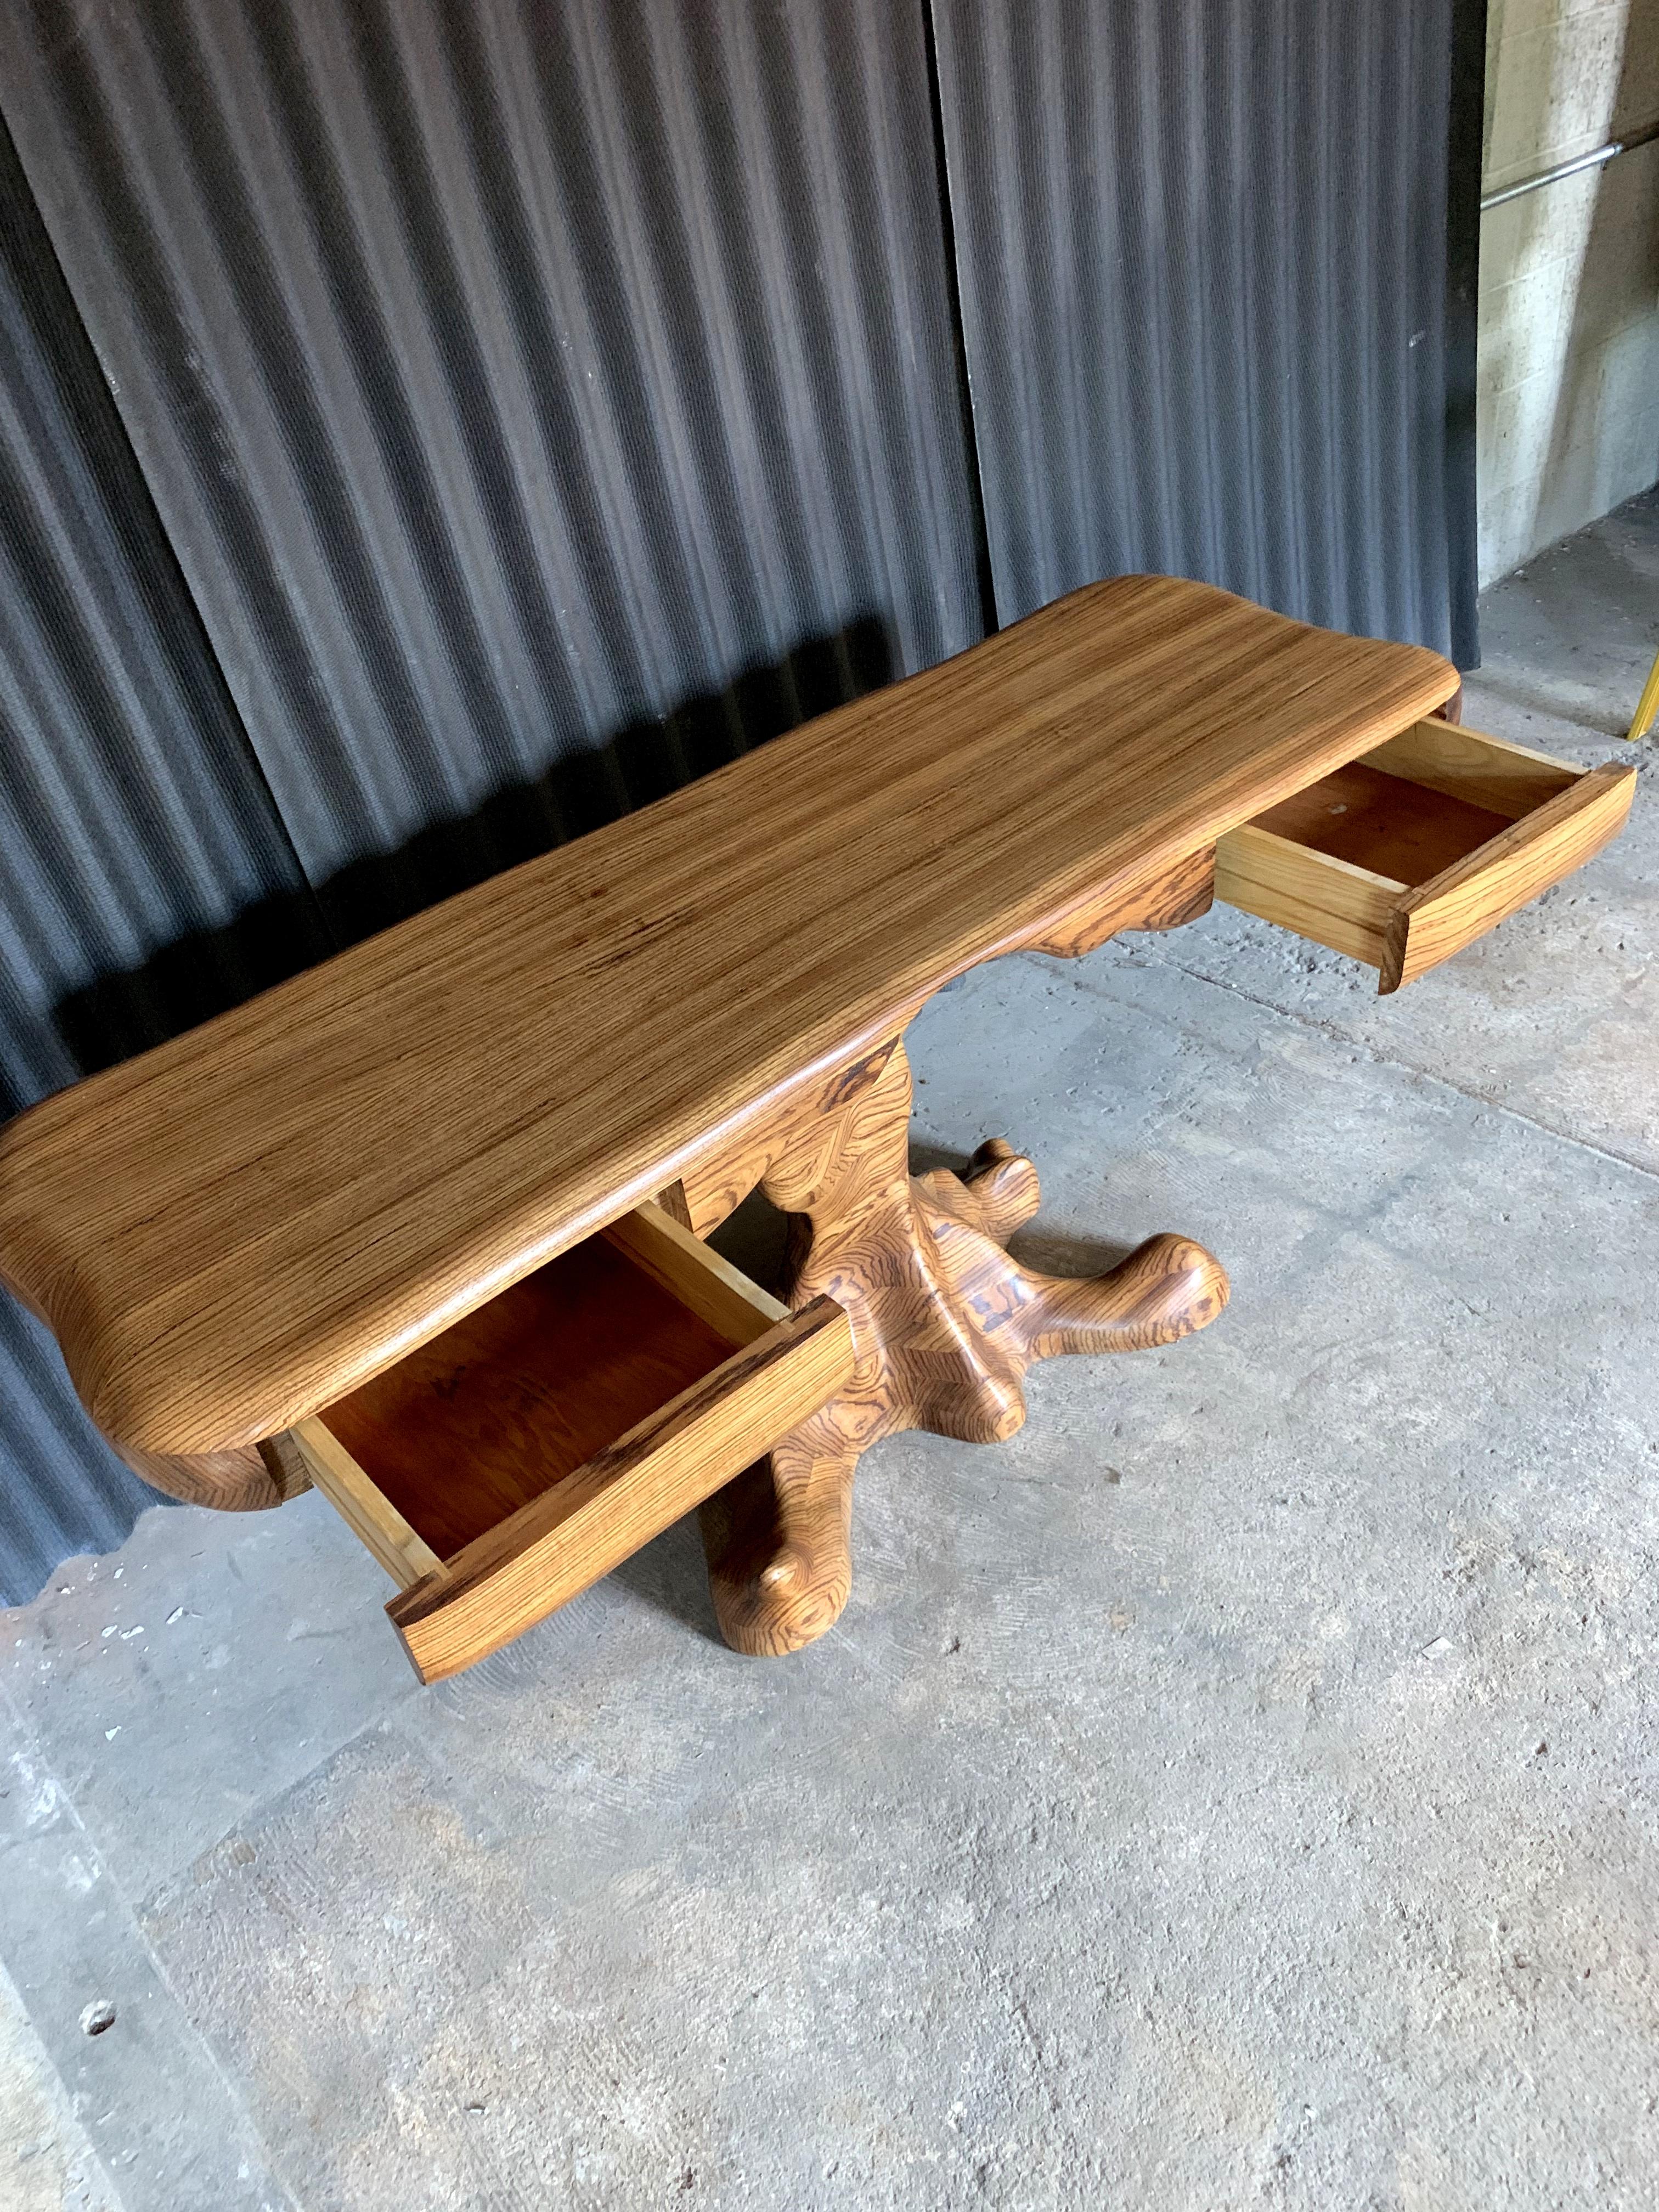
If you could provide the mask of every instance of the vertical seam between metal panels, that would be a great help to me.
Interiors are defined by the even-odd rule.
[[[961,289],[949,163],[949,152],[938,60],[933,0],[921,0],[926,53],[927,92],[933,140],[951,336],[963,433],[970,480],[975,574],[982,625],[988,637],[999,630],[994,578]]]
[[[338,949],[339,939],[330,925],[246,725],[211,635],[155,499],[155,489],[118,398],[111,392],[110,426],[131,460],[137,483],[142,486],[156,542],[163,547],[179,606],[186,608],[194,647],[216,677],[226,715],[232,721],[245,763],[268,799],[271,817],[325,941]],[[15,161],[37,220],[41,246],[55,269],[72,307],[89,356],[106,389],[110,384],[70,271],[63,261],[10,123],[3,99],[0,97],[0,121],[12,143]]]

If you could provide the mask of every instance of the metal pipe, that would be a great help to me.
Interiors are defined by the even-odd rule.
[[[1480,203],[1481,213],[1512,199],[1607,162],[1619,155],[1637,149],[1659,137],[1659,121],[1644,129],[1537,174],[1482,196]]]

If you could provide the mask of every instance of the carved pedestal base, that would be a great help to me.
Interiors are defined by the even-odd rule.
[[[911,1075],[897,1041],[841,1079],[846,1103],[790,1132],[767,1159],[760,1183],[772,1202],[797,1218],[792,1304],[828,1293],[849,1313],[860,1360],[852,1386],[701,1509],[714,1599],[722,1633],[737,1650],[757,1655],[784,1654],[811,1642],[834,1623],[849,1595],[851,1484],[860,1455],[883,1437],[915,1427],[971,1443],[1005,1441],[1024,1420],[1023,1376],[1031,1362],[1066,1352],[1131,1351],[1171,1341],[1205,1326],[1225,1304],[1228,1282],[1219,1264],[1200,1247],[1173,1235],[1153,1237],[1103,1277],[1066,1279],[1036,1274],[1011,1257],[1003,1243],[1039,1206],[1036,1170],[999,1139],[981,1146],[965,1176],[908,1173]]]
[[[982,1145],[964,1174],[908,1172],[911,1074],[896,1037],[848,1067],[715,1165],[692,1191],[676,1187],[689,1226],[705,1228],[757,1182],[792,1221],[791,1302],[799,1308],[823,1295],[836,1301],[850,1319],[857,1364],[846,1388],[700,1509],[714,1604],[724,1635],[737,1650],[757,1655],[787,1654],[814,1640],[833,1625],[849,1597],[851,1486],[860,1455],[882,1438],[914,1427],[973,1443],[1006,1440],[1024,1421],[1024,1376],[1032,1362],[1065,1352],[1132,1351],[1171,1341],[1207,1324],[1226,1303],[1226,1276],[1203,1248],[1175,1236],[1155,1237],[1099,1278],[1060,1279],[1033,1272],[1009,1255],[1006,1240],[1038,1210],[1036,1170],[1000,1139]],[[307,1462],[288,1437],[189,1460],[129,1454],[138,1472],[176,1497],[235,1510],[273,1504],[307,1485]]]

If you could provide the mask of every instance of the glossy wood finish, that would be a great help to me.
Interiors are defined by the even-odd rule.
[[[1062,1352],[1131,1350],[1171,1340],[1206,1324],[1225,1304],[1225,1276],[1202,1249],[1169,1235],[1152,1239],[1106,1277],[1048,1278],[1015,1262],[1003,1242],[1039,1205],[1036,1169],[998,1139],[983,1146],[964,1176],[908,1174],[910,1079],[902,1045],[895,1038],[821,1082],[747,1163],[793,1224],[793,1314],[654,1204],[641,1207],[528,1278],[326,1412],[288,1432],[317,1484],[404,1591],[386,1608],[425,1680],[470,1665],[581,1590],[692,1506],[702,1503],[715,1607],[727,1640],[750,1653],[797,1650],[831,1625],[850,1590],[850,1488],[860,1454],[880,1437],[917,1425],[973,1442],[1004,1439],[1024,1420],[1023,1375],[1031,1361]]]
[[[850,1323],[838,1305],[819,1297],[794,1314],[653,1206],[646,1206],[540,1269],[321,1415],[300,1421],[281,1440],[404,1594],[387,1607],[419,1674],[431,1680],[471,1663],[568,1600],[692,1508],[848,1382],[854,1364]]]
[[[1647,734],[1659,714],[1659,654],[1656,654],[1643,688],[1626,737],[1632,741],[1638,741]]]
[[[630,1206],[740,1147],[844,1060],[894,1033],[942,982],[998,952],[1105,927],[1115,899],[1182,865],[1224,832],[1425,714],[1457,684],[1449,665],[1427,651],[1318,632],[1194,583],[1129,577],[1081,591],[948,663],[827,716],[629,818],[460,896],[188,1035],[37,1106],[0,1134],[0,1267],[56,1331],[81,1396],[106,1433],[139,1451],[201,1455],[256,1443],[345,1395]]]
[[[1405,886],[1389,878],[1248,823],[1225,836],[1217,848],[1216,895],[1225,902],[1379,969],[1384,957],[1389,922]]]
[[[1469,729],[1429,718],[1411,726],[1364,756],[1365,765],[1514,821],[1580,783],[1586,770],[1557,757]]]
[[[1510,827],[1508,817],[1359,762],[1337,770],[1257,817],[1251,826],[1407,885],[1428,880]]]
[[[1172,865],[1146,871],[1106,896],[1081,902],[1058,921],[1045,925],[1015,949],[1070,957],[1083,955],[1121,931],[1160,931],[1176,928],[1207,913],[1214,896],[1215,848],[1204,847]],[[802,1101],[797,1097],[764,1117],[750,1121],[739,1143],[698,1162],[674,1188],[675,1212],[701,1238],[708,1236],[760,1184],[769,1163],[787,1146],[801,1114]]]
[[[966,1176],[909,1174],[910,1075],[902,1045],[895,1039],[844,1072],[791,1131],[778,1130],[760,1179],[769,1199],[799,1221],[792,1297],[797,1303],[828,1296],[849,1316],[859,1358],[847,1385],[702,1510],[712,1591],[723,1635],[738,1649],[760,1656],[794,1650],[822,1634],[844,1607],[851,1584],[851,1481],[860,1455],[883,1437],[914,1427],[971,1442],[998,1442],[1015,1433],[1025,1417],[1022,1379],[1031,1362],[1066,1352],[1127,1351],[1170,1342],[1206,1325],[1226,1303],[1226,1276],[1203,1248],[1171,1235],[1152,1238],[1104,1277],[1072,1279],[1047,1277],[1021,1265],[1004,1249],[1004,1239],[1036,1211],[1040,1194],[1035,1167],[998,1141],[981,1147]]]
[[[1102,1277],[1054,1279],[1023,1266],[1006,1247],[1040,1199],[1034,1164],[993,1139],[962,1174],[910,1175],[905,1025],[934,988],[979,959],[1020,949],[1074,957],[1122,930],[1177,927],[1222,896],[1373,963],[1389,990],[1453,952],[1599,848],[1629,809],[1631,770],[1583,771],[1432,716],[1456,679],[1433,655],[1309,631],[1202,586],[1131,578],[1079,594],[955,662],[815,725],[653,809],[447,903],[196,1033],[35,1110],[0,1137],[0,1253],[11,1283],[59,1332],[82,1390],[133,1464],[180,1497],[245,1508],[319,1487],[400,1587],[387,1609],[422,1678],[435,1680],[497,1649],[698,1505],[721,1630],[744,1652],[793,1651],[824,1632],[848,1600],[854,1471],[872,1443],[908,1428],[993,1443],[1024,1421],[1024,1375],[1041,1358],[1166,1344],[1212,1321],[1228,1297],[1219,1263],[1180,1236],[1156,1236]],[[759,1289],[700,1239],[757,1185],[792,1218],[789,1304]]]
[[[303,1459],[313,1482],[382,1567],[402,1588],[442,1567],[441,1558],[369,1477],[323,1419],[313,1416],[285,1433],[289,1444]],[[457,1478],[465,1480],[465,1469],[454,1469]]]
[[[1214,897],[1215,849],[1207,846],[1146,872],[1138,881],[1085,900],[1056,921],[1047,923],[1023,941],[1018,949],[1066,957],[1080,957],[1121,932],[1167,931],[1196,920],[1209,910]]]
[[[1629,816],[1637,775],[1633,768],[1608,763],[1590,771],[1575,786],[1509,825],[1498,836],[1413,890],[1401,901],[1389,923],[1380,981],[1382,992],[1399,988],[1449,957],[1582,866],[1617,835]]]
[[[626,1251],[601,1237],[565,1253],[325,1411],[321,1419],[380,1492],[441,1559],[455,1554],[720,1367],[738,1346],[774,1323],[744,1310],[761,1328],[726,1334],[638,1266]]]
[[[784,1316],[787,1308],[656,1204],[646,1204],[605,1227],[604,1237],[628,1255],[632,1263],[730,1344],[739,1345],[751,1341]]]
[[[1611,763],[1590,771],[1439,720],[1424,720],[1225,836],[1217,849],[1217,891],[1227,902],[1376,967],[1382,993],[1400,988],[1474,940],[1581,865],[1617,833],[1627,816],[1636,781],[1633,769]]]
[[[116,1447],[123,1461],[151,1486],[179,1502],[234,1511],[269,1510],[309,1487],[309,1475],[301,1461],[277,1438],[253,1446],[194,1456],[155,1454],[128,1447]]]
[[[583,1590],[732,1478],[756,1452],[805,1422],[852,1374],[854,1355],[848,1316],[831,1300],[820,1297],[783,1318],[619,1439],[392,1601],[386,1610],[422,1680],[435,1680],[472,1664]]]

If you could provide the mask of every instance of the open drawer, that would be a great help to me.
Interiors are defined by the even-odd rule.
[[[792,1314],[653,1204],[645,1205],[538,1270],[356,1391],[287,1432],[314,1482],[401,1588],[386,1608],[422,1680],[433,1681],[471,1665],[584,1589],[750,1464],[837,1392],[854,1368],[851,1328],[842,1309],[823,1297]]]
[[[1223,837],[1217,847],[1216,896],[1380,969],[1380,991],[1389,993],[1434,967],[1583,864],[1618,832],[1630,811],[1636,770],[1614,763],[1589,771],[1462,726],[1431,720],[1418,724]]]

